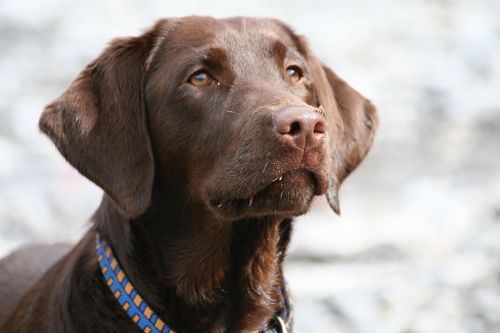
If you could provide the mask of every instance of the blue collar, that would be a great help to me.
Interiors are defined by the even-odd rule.
[[[122,308],[140,329],[145,333],[175,333],[151,308],[136,290],[131,281],[129,281],[113,252],[109,242],[102,238],[97,233],[96,238],[96,249],[99,263],[104,279],[110,290]],[[291,326],[292,320],[292,308],[289,300],[287,296],[287,288],[285,283],[283,283],[280,292],[278,300],[282,305],[281,309],[267,326],[268,327],[260,331],[256,331],[251,333],[287,333],[286,324]]]

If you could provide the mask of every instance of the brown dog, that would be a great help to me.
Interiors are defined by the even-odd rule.
[[[5,300],[3,332],[145,332],[126,311],[106,283],[96,252],[96,235],[112,246],[113,256],[148,307],[161,321],[180,333],[280,331],[275,315],[284,309],[282,263],[291,233],[292,218],[306,212],[314,196],[326,194],[331,207],[338,213],[338,190],[341,183],[366,155],[371,145],[377,123],[376,111],[372,104],[339,78],[313,55],[304,39],[278,20],[250,18],[213,19],[205,16],[162,20],[141,36],[117,39],[93,62],[84,69],[63,95],[47,106],[40,120],[40,128],[52,139],[59,150],[76,169],[103,189],[105,193],[101,204],[93,217],[93,227],[77,245],[38,279],[36,274],[23,288],[33,284],[18,303],[15,297]],[[23,264],[17,264],[13,277],[23,275]],[[3,294],[15,284],[5,281]],[[291,330],[288,312],[286,326]]]

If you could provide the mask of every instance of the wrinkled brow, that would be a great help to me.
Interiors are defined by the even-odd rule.
[[[288,47],[282,42],[278,40],[276,40],[272,42],[271,53],[275,58],[277,61],[281,62],[285,57],[288,51]]]
[[[221,48],[217,47],[212,47],[203,52],[199,61],[205,66],[210,69],[217,71],[222,70],[227,65],[228,61],[228,57],[226,51]]]
[[[287,45],[281,41],[275,40],[272,44],[271,49],[271,53],[274,58],[276,63],[278,67],[282,67],[284,62],[287,58],[293,61],[296,61],[304,65],[307,63],[304,55],[293,45]]]
[[[194,49],[188,51],[190,52],[185,52],[185,58],[183,62],[178,64],[174,69],[173,75],[177,80],[181,80],[188,76],[192,71],[200,69],[200,66],[216,72],[219,71],[223,71],[227,67],[228,61],[228,56],[226,51],[219,47],[208,47],[210,48]]]

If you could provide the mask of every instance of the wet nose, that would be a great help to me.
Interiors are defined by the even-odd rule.
[[[302,149],[310,149],[319,145],[324,137],[326,132],[327,125],[324,116],[310,107],[291,107],[280,110],[275,113],[273,121],[275,130],[281,135],[280,137],[285,144]]]

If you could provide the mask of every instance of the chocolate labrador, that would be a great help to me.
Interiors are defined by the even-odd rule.
[[[341,79],[312,53],[304,39],[278,20],[242,17],[223,19],[204,17],[162,19],[141,36],[115,39],[98,58],[87,66],[60,97],[46,107],[40,119],[40,127],[71,165],[105,191],[102,202],[93,216],[92,227],[78,244],[65,254],[59,249],[47,250],[47,265],[56,261],[46,272],[32,273],[25,283],[16,283],[42,251],[29,251],[19,258],[2,262],[3,281],[2,332],[177,332],[181,333],[234,332],[292,332],[292,309],[283,275],[282,264],[290,237],[294,217],[307,212],[314,196],[326,195],[333,210],[339,213],[338,192],[340,184],[360,163],[370,149],[377,124],[377,114],[373,105]]]

